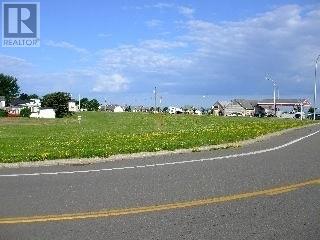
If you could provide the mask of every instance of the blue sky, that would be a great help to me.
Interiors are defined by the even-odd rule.
[[[163,1],[79,1],[41,1],[41,48],[0,48],[0,72],[17,76],[23,92],[42,94],[54,91],[67,91],[75,96],[80,95],[112,103],[152,105],[152,90],[156,85],[163,100],[163,105],[181,105],[185,104],[208,105],[219,99],[225,100],[235,98],[258,98],[272,97],[272,84],[264,79],[267,72],[278,82],[281,97],[308,97],[311,101],[314,70],[314,60],[320,52],[320,5],[315,1]]]

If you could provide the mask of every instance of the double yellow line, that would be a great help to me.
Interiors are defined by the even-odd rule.
[[[0,224],[11,224],[34,223],[74,220],[103,218],[119,216],[137,214],[153,212],[165,211],[186,208],[197,207],[211,204],[224,203],[224,202],[240,200],[262,196],[271,196],[288,192],[296,190],[307,186],[312,185],[320,184],[320,178],[295,184],[263,190],[252,192],[243,193],[218,197],[214,197],[205,199],[181,202],[166,204],[154,205],[142,207],[138,207],[119,209],[109,210],[107,209],[94,212],[73,213],[69,214],[62,214],[50,215],[36,216],[16,217],[4,218],[0,218]]]

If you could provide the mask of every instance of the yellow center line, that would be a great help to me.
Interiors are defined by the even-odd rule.
[[[252,192],[243,193],[232,195],[223,196],[204,199],[181,202],[165,204],[153,205],[149,206],[128,208],[120,209],[106,209],[94,212],[85,212],[79,213],[61,214],[51,215],[18,217],[0,218],[0,224],[11,224],[34,223],[44,222],[61,221],[71,220],[92,219],[128,215],[171,210],[178,209],[196,207],[212,204],[222,203],[230,201],[234,201],[262,196],[271,196],[288,192],[296,190],[307,186],[312,185],[320,184],[320,178],[295,184],[263,190]]]

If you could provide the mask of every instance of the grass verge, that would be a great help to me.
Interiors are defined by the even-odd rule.
[[[290,128],[302,126],[313,122],[308,120],[303,121],[290,119],[258,118],[224,117],[182,115],[168,115],[136,113],[120,113],[86,112],[82,114],[82,122],[78,125],[77,115],[68,118],[47,120],[41,119],[11,118],[0,118],[0,163],[10,163],[28,161],[40,161],[53,159],[107,157],[117,154],[124,154],[142,152],[152,152],[162,150],[172,150],[184,148],[196,148],[201,146],[221,144],[246,140],[270,133]]]

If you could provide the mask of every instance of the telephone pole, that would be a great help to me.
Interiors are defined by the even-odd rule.
[[[154,110],[156,113],[157,105],[157,87],[155,87],[154,90]]]

